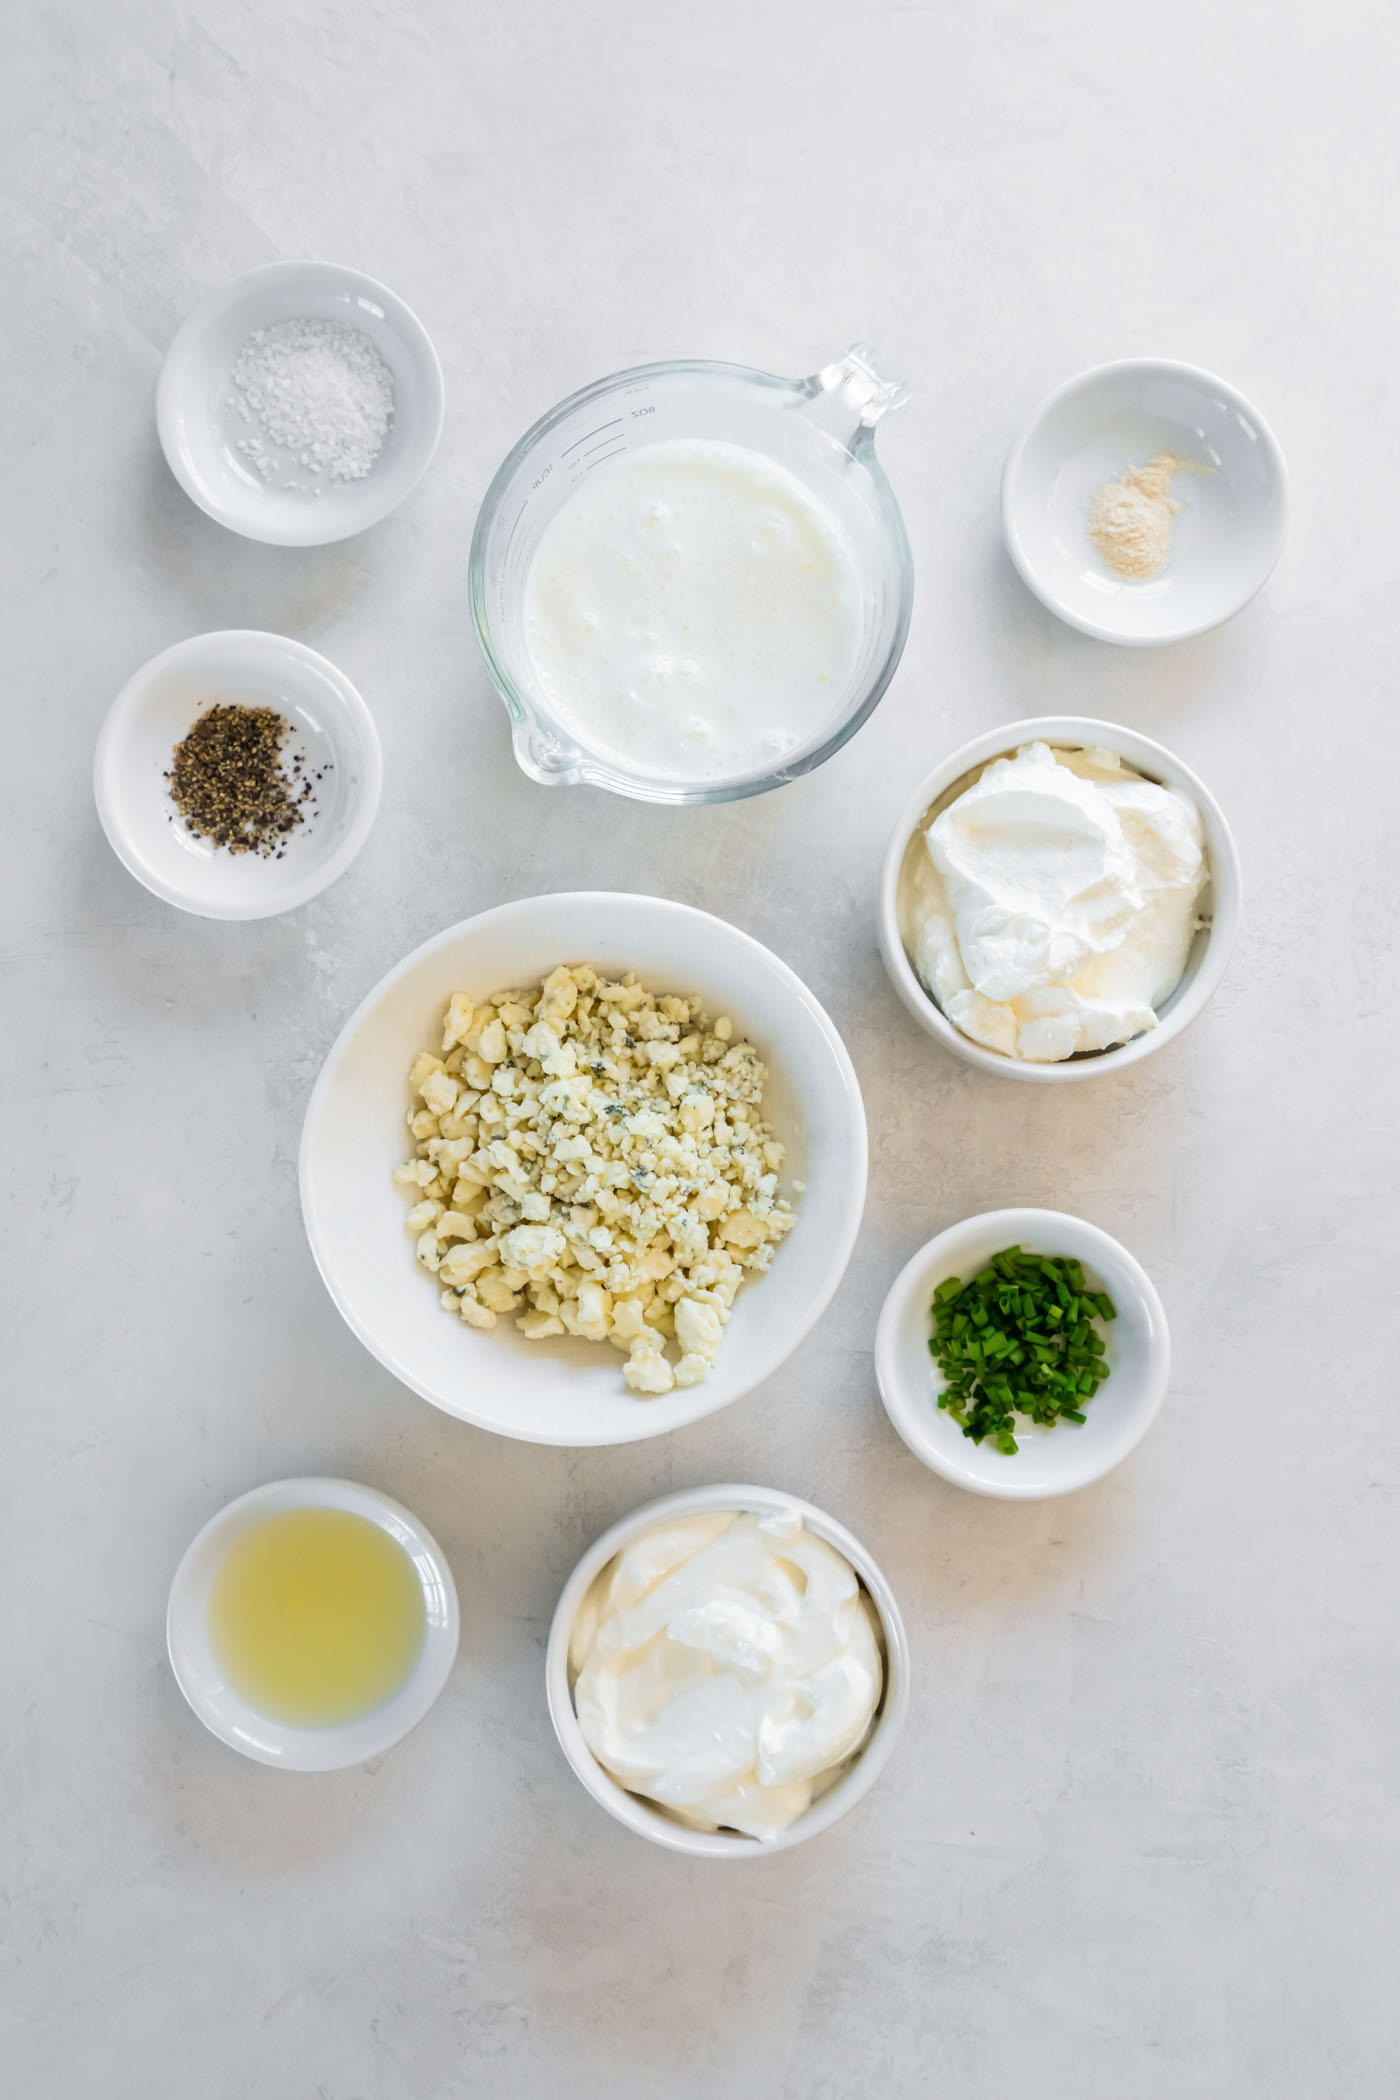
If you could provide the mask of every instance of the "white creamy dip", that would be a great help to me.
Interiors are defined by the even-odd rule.
[[[1200,812],[1185,795],[1146,780],[1105,749],[1059,750],[1037,741],[995,761],[927,826],[913,873],[905,919],[910,960],[950,1021],[973,1040],[1013,1058],[1047,1063],[1122,1043],[1157,1026],[1156,1010],[1178,985],[1200,917],[1197,903],[1208,876]]]
[[[793,474],[756,450],[715,439],[651,443],[595,469],[569,497],[542,535],[525,582],[524,617],[528,656],[557,724],[591,752],[629,771],[694,783],[769,772],[822,738],[844,700],[861,633],[860,596],[850,550],[837,523]]]
[[[725,1511],[682,1518],[646,1533],[608,1564],[586,1595],[570,1636],[578,1722],[594,1756],[622,1787],[662,1804],[677,1820],[697,1829],[729,1828],[770,1840],[796,1820],[865,1741],[884,1683],[882,1649],[875,1611],[845,1557],[805,1528],[796,1510],[758,1516]]]

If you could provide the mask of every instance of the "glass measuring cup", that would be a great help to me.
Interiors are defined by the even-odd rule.
[[[881,416],[908,398],[904,382],[888,373],[868,345],[855,344],[839,359],[808,378],[788,379],[727,363],[678,359],[612,374],[569,397],[537,422],[506,457],[487,491],[475,528],[468,571],[473,624],[490,674],[508,710],[517,762],[528,776],[545,785],[589,783],[637,799],[673,805],[722,801],[764,792],[814,769],[847,741],[871,713],[891,680],[905,645],[912,603],[912,562],[901,512],[875,455],[874,430]],[[590,750],[554,718],[530,659],[523,603],[532,558],[547,525],[577,487],[599,466],[652,442],[699,438],[747,446],[776,460],[803,483],[843,529],[856,572],[861,622],[857,652],[844,694],[824,714],[820,738],[770,770],[694,782],[629,770]]]

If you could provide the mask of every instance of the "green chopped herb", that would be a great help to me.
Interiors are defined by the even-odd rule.
[[[938,1286],[933,1297],[934,1332],[928,1347],[945,1381],[937,1402],[976,1444],[988,1438],[1005,1455],[1017,1452],[1013,1418],[1019,1413],[1047,1427],[1061,1420],[1084,1423],[1083,1407],[1109,1375],[1105,1341],[1095,1322],[1113,1321],[1117,1312],[1107,1291],[1090,1289],[1079,1261],[1024,1253],[1018,1246],[1001,1250],[967,1283],[951,1277]]]

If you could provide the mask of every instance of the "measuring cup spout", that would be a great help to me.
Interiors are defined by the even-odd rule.
[[[826,366],[803,383],[809,398],[805,413],[852,448],[863,433],[871,432],[884,414],[903,406],[909,397],[909,385],[903,375],[892,372],[871,345],[861,342],[852,344],[840,359]]]

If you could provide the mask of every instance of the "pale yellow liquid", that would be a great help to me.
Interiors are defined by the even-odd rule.
[[[234,1691],[268,1717],[297,1726],[326,1727],[352,1721],[380,1706],[404,1684],[419,1656],[425,1631],[424,1593],[411,1559],[389,1534],[372,1521],[342,1509],[318,1506],[281,1512],[258,1523],[233,1544],[213,1581],[207,1611],[208,1636],[219,1664]]]

